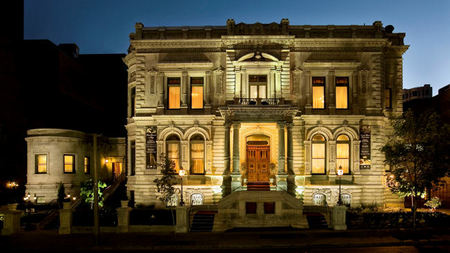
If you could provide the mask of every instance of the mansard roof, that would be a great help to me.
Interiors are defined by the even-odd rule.
[[[135,24],[135,32],[130,34],[130,40],[166,40],[189,39],[219,39],[225,36],[262,35],[294,36],[296,38],[362,38],[366,39],[371,38],[387,38],[394,45],[404,45],[403,39],[406,33],[393,33],[394,27],[390,25],[384,27],[381,21],[376,21],[371,25],[290,25],[288,19],[282,19],[280,23],[273,22],[268,24],[256,23],[252,24],[240,23],[236,24],[233,19],[228,19],[225,26],[188,26],[166,27],[146,27],[141,23]]]

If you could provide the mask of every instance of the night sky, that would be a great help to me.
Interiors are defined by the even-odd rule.
[[[438,89],[450,83],[450,0],[417,1],[391,0],[359,1],[341,0],[321,1],[317,0],[301,1],[243,1],[218,1],[168,0],[164,1],[136,0],[110,0],[106,1],[94,0],[25,0],[25,39],[48,39],[56,43],[76,43],[80,49],[80,53],[90,54],[95,53],[126,53],[129,44],[128,35],[133,31],[135,22],[141,22],[146,26],[183,26],[226,25],[227,18],[232,18],[237,22],[253,23],[258,22],[264,23],[279,22],[283,18],[289,18],[290,24],[299,25],[352,25],[370,25],[377,20],[381,20],[385,26],[391,24],[395,27],[394,32],[406,32],[405,43],[411,46],[404,56],[404,87],[408,88],[430,83],[433,87],[433,93],[437,94]]]

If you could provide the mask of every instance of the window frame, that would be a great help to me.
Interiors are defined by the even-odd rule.
[[[350,90],[350,78],[347,76],[335,76],[335,105],[337,110],[348,110],[350,107],[349,88]],[[338,108],[337,105],[338,100],[337,93],[337,87],[346,87],[346,93],[347,99],[346,103],[347,107],[345,108]],[[347,80],[346,84],[338,84],[337,81],[339,78],[343,78],[347,79]]]
[[[182,163],[181,141],[181,138],[177,135],[175,134],[171,134],[170,136],[169,134],[165,140],[165,146],[167,157],[170,161],[171,160],[169,157],[169,144],[178,143],[178,155],[179,169],[177,172],[176,168],[174,168],[175,172],[169,174],[178,175],[179,170],[182,168],[181,161]],[[176,136],[177,140],[170,140],[169,138],[173,136],[171,135]]]
[[[76,166],[75,168],[76,162],[76,158],[74,154],[63,154],[63,173],[66,174],[75,174],[76,172]],[[65,159],[66,155],[67,157],[71,157],[73,158],[72,162],[73,161],[71,165],[72,165],[72,170],[71,172],[67,172],[66,169],[66,163]]]
[[[48,155],[46,154],[35,154],[35,174],[47,174],[48,172]],[[46,161],[45,166],[45,172],[39,172],[38,168],[39,164],[38,160],[39,158],[39,156],[45,156]]]
[[[312,109],[317,110],[323,110],[327,108],[326,89],[326,77],[324,76],[312,76],[311,79],[311,86],[312,104]],[[314,107],[314,87],[323,87],[323,108]],[[314,80],[317,79],[323,79],[323,84],[314,84]]]
[[[348,134],[339,134],[336,139],[336,165],[338,160],[338,159],[342,159],[344,158],[338,158],[337,155],[338,154],[337,150],[338,148],[338,144],[347,144],[348,148],[348,158],[346,158],[348,161],[348,173],[345,173],[344,171],[344,175],[351,175],[352,171],[351,164],[351,140]],[[341,136],[346,136],[348,140],[347,141],[339,140],[337,139]],[[336,168],[336,175],[337,173],[337,169],[339,168]]]
[[[269,98],[268,89],[268,75],[262,74],[249,74],[248,77],[248,98],[251,99],[267,99]],[[255,82],[250,81],[250,77],[253,76],[261,77],[264,76],[265,78],[265,82],[259,81],[259,80]],[[251,86],[256,86],[257,88],[257,96],[256,98],[252,98],[251,95]],[[260,96],[260,86],[264,86],[265,88],[265,94],[266,96],[264,98]]]
[[[167,95],[167,104],[166,108],[169,110],[180,110],[181,108],[181,104],[182,88],[181,86],[182,78],[178,76],[169,76],[167,77],[166,77]],[[180,95],[178,103],[179,104],[178,108],[170,108],[170,87],[178,87],[180,92]],[[178,79],[180,83],[176,84],[170,84],[169,81],[171,79]]]
[[[327,140],[324,135],[320,133],[315,133],[311,138],[311,175],[326,175],[327,173]],[[324,160],[324,166],[323,173],[314,173],[313,170],[313,163],[314,159],[320,159],[318,158],[313,158],[314,153],[313,150],[314,144],[324,144],[324,158],[319,158]],[[314,141],[314,137],[317,135],[319,135],[323,137],[324,139],[324,141]]]
[[[190,80],[190,109],[195,110],[200,110],[204,109],[205,105],[205,77],[201,76],[191,76],[189,80]],[[200,108],[193,108],[193,98],[192,100],[193,92],[193,87],[202,87],[202,107]],[[202,84],[193,84],[192,80],[196,78],[201,78],[202,80]]]
[[[84,156],[83,161],[83,170],[84,174],[89,175],[90,175],[91,169],[91,164],[90,157],[88,156]],[[86,162],[87,160],[87,164]]]
[[[206,172],[206,143],[205,139],[201,134],[202,140],[192,140],[192,136],[189,142],[189,173],[193,175],[204,175]],[[202,143],[203,145],[203,172],[201,173],[193,173],[192,168],[193,161],[192,160],[192,144],[194,143],[194,144],[197,143],[197,144]],[[197,135],[193,135],[194,138]]]

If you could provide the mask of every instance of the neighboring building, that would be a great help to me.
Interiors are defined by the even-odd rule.
[[[418,99],[427,99],[432,97],[432,86],[431,88],[430,84],[425,84],[425,85],[421,87],[417,87],[409,89],[403,89],[403,102],[406,102]]]
[[[128,115],[126,128],[128,133],[128,175],[127,188],[130,196],[139,204],[160,204],[154,179],[161,175],[157,164],[163,154],[174,162],[176,170],[184,169],[188,172],[183,181],[185,201],[191,205],[216,204],[227,195],[235,191],[260,190],[286,191],[303,199],[305,205],[335,205],[338,198],[338,167],[344,170],[342,190],[344,201],[353,206],[364,204],[398,204],[403,202],[391,194],[385,185],[384,155],[380,151],[392,131],[388,118],[402,114],[402,56],[409,46],[404,45],[404,33],[392,33],[393,26],[384,27],[378,20],[370,26],[328,26],[290,25],[286,18],[279,23],[236,24],[234,20],[228,20],[226,26],[180,27],[145,27],[140,23],[136,24],[134,33],[130,33],[130,48],[124,62],[128,65]]]

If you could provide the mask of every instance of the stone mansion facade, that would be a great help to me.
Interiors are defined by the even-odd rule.
[[[342,197],[347,204],[354,206],[365,204],[389,205],[402,202],[386,189],[384,157],[380,149],[389,137],[391,131],[389,117],[402,114],[402,56],[409,46],[404,45],[404,33],[393,33],[393,28],[378,21],[368,26],[351,25],[347,26],[333,25],[324,26],[292,25],[285,18],[279,23],[237,24],[230,18],[224,26],[180,27],[146,27],[138,22],[130,36],[130,46],[124,61],[128,67],[128,114],[126,128],[128,134],[125,140],[114,140],[121,148],[111,150],[123,150],[111,156],[123,156],[121,161],[127,161],[123,171],[127,173],[127,191],[137,204],[160,204],[154,179],[161,175],[158,163],[165,156],[174,162],[176,170],[184,169],[187,174],[183,177],[185,202],[189,205],[206,205],[217,204],[226,196],[233,192],[262,190],[285,191],[303,200],[304,205],[335,205],[338,198],[338,180],[342,182]],[[28,192],[40,194],[31,178],[48,175],[36,175],[37,156],[46,150],[35,151],[31,140],[39,136],[28,136]],[[81,167],[84,155],[75,155]],[[336,175],[339,168],[345,173],[341,178]],[[53,158],[49,153],[46,163]]]

